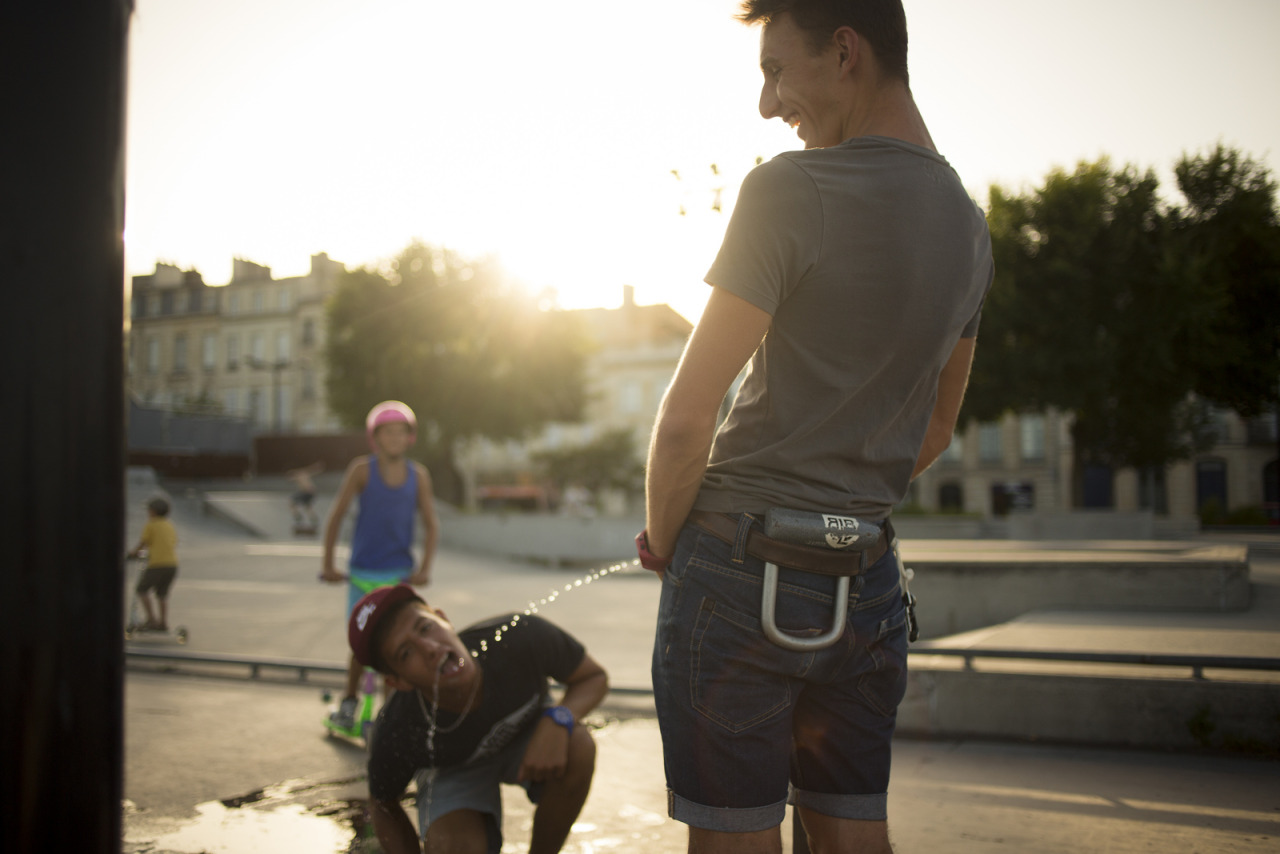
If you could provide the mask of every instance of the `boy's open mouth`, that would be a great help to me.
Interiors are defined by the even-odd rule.
[[[448,677],[455,675],[460,672],[463,666],[463,661],[460,655],[455,652],[449,652],[442,660],[438,667],[438,672],[441,676]]]

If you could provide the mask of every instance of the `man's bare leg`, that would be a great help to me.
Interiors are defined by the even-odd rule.
[[[712,831],[699,828],[689,827],[688,854],[781,854],[782,848],[780,831],[778,827],[756,832],[735,833]]]
[[[488,847],[488,839],[486,825],[486,814],[474,810],[458,809],[432,820],[427,830],[425,851],[429,854],[485,854]]]
[[[807,835],[812,854],[894,854],[888,835],[887,821],[852,820],[832,817],[801,807],[798,811]]]
[[[349,665],[346,683],[346,692],[343,698],[350,697],[355,698],[359,689],[360,680],[364,670],[363,666],[358,662],[353,653],[349,660]]]
[[[553,854],[560,851],[587,798],[594,772],[595,748],[594,740],[586,727],[578,724],[571,735],[568,761],[565,773],[560,779],[546,783],[535,811],[529,851],[533,854]]]

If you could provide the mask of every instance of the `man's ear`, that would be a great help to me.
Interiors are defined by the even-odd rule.
[[[837,52],[840,70],[844,72],[850,71],[857,65],[861,47],[861,39],[857,32],[848,26],[842,26],[835,31],[833,39]]]
[[[411,691],[415,689],[415,686],[394,674],[384,674],[385,682],[388,686],[398,691]]]

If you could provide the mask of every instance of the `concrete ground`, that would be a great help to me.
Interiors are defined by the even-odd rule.
[[[897,740],[889,805],[892,833],[898,852],[1256,852],[1280,850],[1280,774],[1274,760],[1188,751],[1160,752],[952,738]],[[243,670],[174,668],[131,662],[126,672],[126,852],[301,851],[376,850],[352,845],[362,829],[363,753],[360,747],[324,735],[322,690],[337,688],[337,678],[313,676],[309,685],[285,675],[248,680]],[[268,654],[340,662],[345,651],[328,615],[339,611],[344,592],[313,583],[319,544],[292,538],[285,483],[266,489],[238,489],[238,508],[264,529],[254,534],[203,512],[202,494],[173,491],[182,544],[183,619],[192,627],[191,651]],[[1280,647],[1280,536],[1250,537],[1255,555],[1253,607],[1233,614],[1036,614],[972,635],[947,639],[957,645],[1274,655]],[[565,851],[672,852],[684,850],[685,830],[666,818],[661,747],[649,699],[643,694],[614,695],[591,721],[600,748],[593,792]],[[651,578],[624,572],[586,594],[567,595],[556,612],[608,667],[615,685],[645,687],[654,595]],[[575,575],[534,567],[504,566],[458,553],[441,552],[430,595],[461,624],[494,611],[493,603],[520,603]],[[516,793],[507,793],[504,851],[524,851],[532,812]],[[129,537],[141,527],[141,504],[151,486],[135,481],[130,488]]]
[[[1280,849],[1280,772],[1273,760],[955,740],[927,741],[898,739],[889,802],[891,832],[898,854],[1014,854],[1178,852],[1262,854]],[[323,734],[319,721],[323,706],[317,686],[130,670],[126,687],[126,852],[145,854],[216,852],[346,852],[358,834],[364,788],[361,748]],[[565,850],[571,854],[603,852],[674,853],[685,849],[685,829],[666,817],[661,745],[654,719],[635,710],[606,708],[592,718],[598,747],[597,773],[589,800]],[[526,851],[532,811],[518,791],[505,792],[504,852]],[[790,850],[790,821],[784,827],[784,850]]]

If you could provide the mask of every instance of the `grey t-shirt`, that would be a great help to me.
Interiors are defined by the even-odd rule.
[[[994,272],[986,220],[945,159],[926,149],[887,137],[860,137],[830,148],[782,154],[752,171],[744,182],[722,246],[705,280],[772,314],[772,324],[716,437],[696,508],[724,512],[762,512],[770,507],[837,511],[880,520],[904,497],[934,407],[939,373],[960,338],[976,336],[981,306]]]

